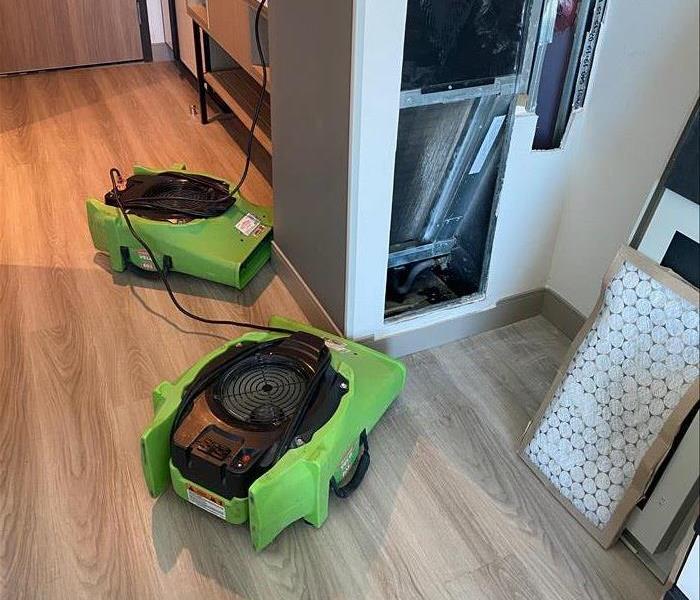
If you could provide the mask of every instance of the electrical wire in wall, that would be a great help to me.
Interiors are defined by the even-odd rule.
[[[178,300],[170,284],[165,265],[160,263],[152,249],[134,227],[129,214],[147,215],[151,218],[172,220],[180,222],[198,218],[209,218],[221,215],[236,201],[236,196],[246,179],[250,168],[255,130],[261,113],[267,86],[267,64],[262,47],[259,29],[260,16],[267,0],[261,0],[256,11],[255,20],[255,39],[262,69],[262,83],[247,141],[244,167],[237,184],[232,188],[225,182],[211,177],[183,172],[164,172],[159,175],[175,177],[179,180],[184,180],[189,184],[188,193],[174,188],[167,193],[122,196],[126,184],[119,170],[115,168],[110,169],[110,177],[112,186],[111,197],[123,216],[129,231],[147,254],[154,269],[159,276],[171,300],[177,309],[189,318],[208,324],[223,325],[283,333],[289,333],[288,330],[241,321],[213,319],[198,315],[185,308]]]

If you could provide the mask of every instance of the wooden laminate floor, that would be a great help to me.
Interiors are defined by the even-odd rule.
[[[186,164],[234,178],[244,157],[217,123],[204,128],[187,113],[196,93],[171,65],[164,63],[0,79],[0,569],[0,598],[201,598],[329,598],[576,599],[580,598],[651,599],[660,597],[660,586],[622,545],[604,552],[543,488],[515,455],[517,438],[544,395],[569,342],[541,317],[407,358],[407,388],[371,435],[372,467],[362,487],[347,501],[332,499],[328,521],[319,531],[298,522],[286,531],[260,555],[252,552],[246,528],[228,525],[167,493],[154,502],[141,481],[138,436],[151,418],[150,391],[160,380],[177,376],[194,361],[236,332],[189,322],[174,310],[159,284],[132,274],[113,274],[92,248],[84,216],[84,197],[105,192],[109,166]],[[191,308],[213,316],[262,320],[275,311],[303,320],[298,307],[268,266],[243,293],[175,275],[174,286]],[[243,191],[256,202],[269,203],[271,192],[263,177],[254,169]]]

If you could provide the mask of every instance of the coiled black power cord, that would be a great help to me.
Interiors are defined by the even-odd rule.
[[[172,302],[179,311],[191,319],[205,323],[219,325],[227,325],[244,328],[288,334],[294,332],[287,329],[267,326],[241,321],[212,319],[195,314],[181,305],[171,287],[167,274],[159,263],[150,247],[136,231],[128,214],[140,208],[157,209],[173,212],[173,202],[166,208],[167,198],[130,198],[131,205],[125,206],[122,202],[119,188],[123,179],[118,169],[113,168],[109,171],[113,197],[123,216],[129,230],[132,235],[146,251],[163,283]],[[211,186],[212,182],[219,182],[221,191],[231,199],[227,207],[217,213],[220,214],[230,207],[235,200],[235,195],[240,189],[247,177],[251,161],[254,133],[261,111],[267,84],[267,65],[262,48],[259,32],[259,20],[266,0],[260,0],[255,17],[255,38],[263,73],[261,90],[253,118],[247,142],[245,164],[240,180],[231,191],[224,182],[198,175],[178,173],[171,174]],[[219,210],[222,204],[219,197],[219,203],[214,202],[203,208],[204,212],[214,209]],[[182,201],[188,199],[175,197],[170,200],[177,201],[178,208],[184,215],[187,208],[182,206]],[[202,212],[202,206],[190,206],[191,213]],[[207,215],[188,214],[187,216],[216,216],[211,214]]]
[[[127,210],[137,215],[141,212],[164,215],[168,218],[207,218],[219,216],[229,209],[234,204],[235,199],[229,192],[229,187],[227,183],[221,180],[202,175],[180,172],[165,171],[158,174],[164,177],[168,176],[177,180],[177,184],[182,184],[183,180],[189,184],[189,190],[195,192],[194,196],[182,195],[178,197],[177,192],[166,192],[159,195],[139,196],[140,197],[126,195],[120,198],[122,206]]]

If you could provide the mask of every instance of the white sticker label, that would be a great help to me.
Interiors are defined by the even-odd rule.
[[[490,126],[469,172],[470,175],[475,174],[480,172],[495,142],[506,117],[505,114],[494,118]]]
[[[140,248],[135,251],[140,260],[140,268],[150,271],[156,271],[156,268],[150,256],[144,248]]]
[[[336,341],[329,338],[325,338],[325,344],[328,349],[339,352],[349,352],[349,350],[345,344],[341,342]]]
[[[356,448],[356,444],[352,444],[346,451],[343,456],[341,462],[339,468],[342,474],[341,481],[345,478],[348,473],[353,465],[353,461],[352,460],[354,452]]]
[[[249,236],[255,232],[261,224],[261,222],[254,214],[248,213],[238,221],[235,226],[244,236]]]
[[[213,497],[197,491],[191,487],[187,487],[187,497],[189,502],[210,513],[220,518],[225,520],[225,507],[221,504],[219,500]]]

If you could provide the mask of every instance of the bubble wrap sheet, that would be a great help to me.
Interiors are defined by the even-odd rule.
[[[645,454],[657,438],[665,423],[698,376],[698,307],[662,284],[626,259],[614,273],[607,286],[596,318],[572,358],[536,428],[523,450],[524,456],[589,523],[601,530],[605,529],[629,487]]]

